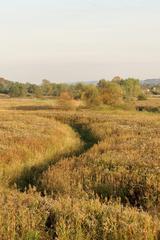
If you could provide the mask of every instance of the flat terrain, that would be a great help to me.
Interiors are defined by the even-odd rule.
[[[94,109],[64,110],[62,106],[59,106],[56,100],[24,99],[0,99],[0,106],[0,234],[0,240],[49,240],[53,239],[66,240],[154,240],[160,239],[160,218],[159,214],[160,204],[160,113],[147,112],[132,110],[125,110],[113,108],[107,108],[102,110]],[[152,101],[140,101],[137,105],[151,105],[155,107],[160,106],[157,98],[156,103]]]

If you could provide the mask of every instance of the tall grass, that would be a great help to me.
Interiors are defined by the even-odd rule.
[[[0,194],[0,239],[5,240],[44,240],[55,239],[56,235],[58,240],[99,240],[103,239],[110,240],[153,240],[158,239],[159,228],[158,221],[148,214],[130,207],[124,207],[118,202],[109,202],[103,203],[98,199],[78,200],[70,197],[60,198],[54,200],[47,198],[43,198],[33,190],[31,190],[27,193],[20,193],[13,191],[8,192],[3,190]]]
[[[8,111],[2,111],[0,117],[0,178],[1,182],[6,183],[12,182],[26,172],[28,172],[33,167],[38,169],[39,165],[43,164],[47,164],[63,154],[68,154],[79,149],[82,145],[78,135],[68,126],[60,123],[52,119],[47,119],[42,117],[34,116],[29,116],[26,112],[26,114]]]
[[[95,110],[63,111],[43,107],[53,103],[40,102],[33,100],[21,100],[19,106],[17,101],[4,100],[5,106],[1,106],[0,117],[0,240],[49,240],[53,239],[66,240],[160,240],[160,222],[159,218],[160,196],[160,159],[159,155],[160,149],[160,116],[156,114],[141,113],[133,111],[112,110],[102,111]],[[15,181],[23,193],[12,186]],[[33,187],[28,187],[29,182]],[[24,191],[25,187],[29,189]]]
[[[44,188],[50,193],[57,195],[58,194],[66,194],[77,195],[78,187],[81,195],[82,190],[88,194],[92,194],[93,192],[103,198],[121,198],[122,203],[126,204],[129,203],[133,206],[140,207],[144,209],[152,209],[159,206],[160,190],[160,178],[159,165],[160,161],[159,157],[160,145],[160,131],[159,118],[158,116],[138,115],[122,115],[120,119],[116,115],[110,116],[86,114],[86,115],[79,114],[79,116],[70,113],[67,121],[71,120],[78,121],[87,126],[95,137],[95,138],[99,139],[99,143],[95,145],[88,151],[84,154],[76,158],[63,159],[43,173],[42,183]],[[55,116],[65,122],[63,114],[60,114]],[[62,175],[65,175],[65,181],[61,180],[63,179]]]

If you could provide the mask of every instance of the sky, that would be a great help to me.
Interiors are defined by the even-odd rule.
[[[53,82],[68,82],[98,80],[103,78],[110,79],[118,75],[125,78],[129,77],[133,77],[141,79],[152,78],[160,78],[160,0],[4,0],[0,0],[0,76],[14,81],[40,83],[42,79],[47,79]]]

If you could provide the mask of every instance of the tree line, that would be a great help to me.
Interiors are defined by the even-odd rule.
[[[90,105],[97,105],[101,103],[113,105],[121,102],[127,100],[131,100],[136,98],[141,99],[145,99],[145,96],[139,80],[133,78],[123,79],[119,77],[114,77],[111,82],[104,79],[99,80],[98,84],[90,84],[80,83],[71,84],[63,83],[53,83],[45,79],[44,79],[40,85],[28,83],[13,82],[2,79],[0,79],[0,93],[7,94],[11,97],[40,97],[38,98],[45,97],[62,97],[68,99],[79,99],[84,100]]]

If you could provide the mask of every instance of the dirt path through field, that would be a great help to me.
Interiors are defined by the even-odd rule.
[[[69,157],[76,157],[81,155],[82,154],[83,154],[95,144],[98,140],[91,134],[90,129],[86,126],[82,124],[75,123],[75,124],[72,122],[71,126],[73,130],[77,132],[79,136],[79,137],[83,143],[83,147],[82,148],[72,152],[66,154],[62,154],[58,155],[47,161],[46,162],[46,158],[42,164],[36,165],[30,168],[26,169],[23,170],[21,175],[15,180],[14,184],[16,183],[18,189],[23,192],[24,191],[31,187],[35,186],[37,189],[37,191],[42,191],[41,187],[39,182],[42,174],[45,170],[46,172],[48,168],[54,165],[61,160]]]

